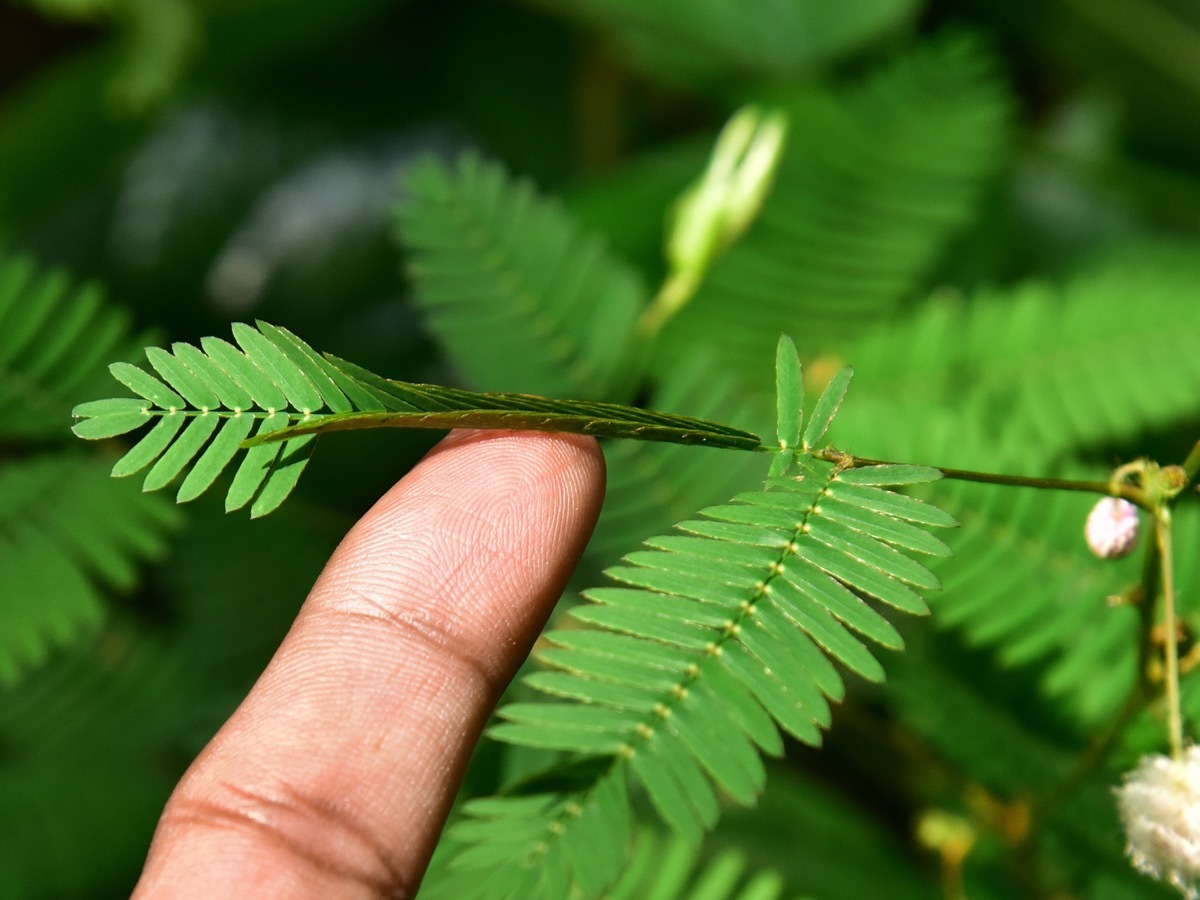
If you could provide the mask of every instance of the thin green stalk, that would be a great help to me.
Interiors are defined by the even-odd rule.
[[[666,279],[653,299],[643,312],[637,324],[636,333],[640,339],[648,342],[655,339],[667,321],[675,315],[691,298],[699,287],[700,279],[697,273],[691,270],[674,272]]]
[[[1189,482],[1195,479],[1200,470],[1200,441],[1197,441],[1181,467],[1185,472]]]
[[[1179,683],[1179,665],[1172,548],[1172,523],[1170,509],[1164,506],[1156,514],[1156,535],[1161,567],[1161,580],[1163,603],[1163,622],[1165,634],[1165,687],[1168,710],[1168,737],[1173,758],[1181,760],[1183,752],[1183,738]]]
[[[1142,489],[1134,485],[1109,481],[1079,480],[1023,476],[980,472],[934,466],[945,478],[982,483],[1034,488],[1046,490],[1063,490],[1121,497],[1143,508],[1153,511],[1153,507]],[[879,465],[895,465],[895,462],[855,456],[831,448],[815,452],[818,458],[833,462],[844,468],[852,468]]]

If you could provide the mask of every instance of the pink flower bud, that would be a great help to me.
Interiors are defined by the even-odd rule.
[[[1120,558],[1128,554],[1136,545],[1139,529],[1139,518],[1136,506],[1123,498],[1106,497],[1098,501],[1088,517],[1085,530],[1087,544],[1094,554],[1101,558],[1108,559]]]

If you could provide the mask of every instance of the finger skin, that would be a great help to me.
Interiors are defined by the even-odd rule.
[[[494,705],[545,623],[594,526],[604,491],[604,464],[595,440],[575,436],[496,432],[454,432],[372,508],[339,545],[280,648],[248,697],[186,773],[163,812],[135,898],[408,897],[415,893],[476,741]]]

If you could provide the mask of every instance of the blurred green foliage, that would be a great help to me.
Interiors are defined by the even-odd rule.
[[[747,101],[783,108],[791,118],[786,157],[760,217],[663,332],[638,400],[768,433],[767,378],[778,333],[794,335],[816,387],[849,360],[859,372],[834,442],[864,455],[1001,471],[1099,476],[1137,454],[1176,463],[1200,433],[1200,9],[1181,0],[926,0],[640,0],[539,0],[532,2],[385,0],[12,0],[0,9],[0,46],[42,46],[0,88],[0,711],[0,897],[98,897],[127,895],[170,786],[261,670],[339,534],[430,445],[421,433],[355,433],[325,441],[291,503],[262,523],[228,517],[205,499],[178,512],[105,475],[122,448],[77,447],[66,413],[147,328],[157,342],[228,333],[228,321],[264,317],[343,357],[395,378],[585,396],[607,395],[621,360],[615,339],[662,279],[663,220],[678,193],[699,174],[720,124]],[[1153,708],[1118,738],[1110,762],[1050,809],[1042,807],[1127,694],[1137,662],[1132,611],[1105,603],[1138,577],[1129,565],[1098,565],[1080,539],[1086,503],[977,485],[932,488],[963,523],[929,623],[903,624],[908,650],[885,657],[886,686],[852,682],[824,751],[789,746],[756,810],[726,814],[700,862],[656,834],[640,837],[621,889],[633,897],[657,875],[662,895],[705,881],[770,891],[826,897],[1153,897],[1158,889],[1127,867],[1106,787],[1140,754],[1162,746]],[[760,474],[680,447],[609,446],[610,496],[580,581],[698,508],[725,499]],[[539,357],[512,281],[547,246],[573,267],[530,301],[536,314],[561,300],[551,332],[586,348],[593,368]],[[541,764],[525,749],[483,748],[466,793],[487,794]],[[1179,510],[1179,579],[1187,628],[1200,625],[1194,507]],[[932,811],[964,824],[972,845],[963,859],[915,826]],[[454,237],[463,210],[509,216],[488,234]],[[569,274],[589,266],[586,287],[568,304]],[[1184,682],[1190,722],[1200,715],[1200,690]],[[509,242],[510,268],[482,265]]]

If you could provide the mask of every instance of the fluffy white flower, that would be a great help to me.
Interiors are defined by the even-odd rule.
[[[1200,875],[1200,745],[1188,748],[1180,761],[1161,755],[1145,756],[1134,771],[1128,774],[1122,787],[1116,789],[1119,811],[1127,839],[1126,850],[1133,864],[1139,871],[1170,883],[1191,900],[1200,898],[1195,882]]]
[[[1089,515],[1086,523],[1085,534],[1089,548],[1099,557],[1107,559],[1118,558],[1128,554],[1136,544],[1139,527],[1138,511],[1135,505],[1122,498],[1106,497],[1098,501]]]

